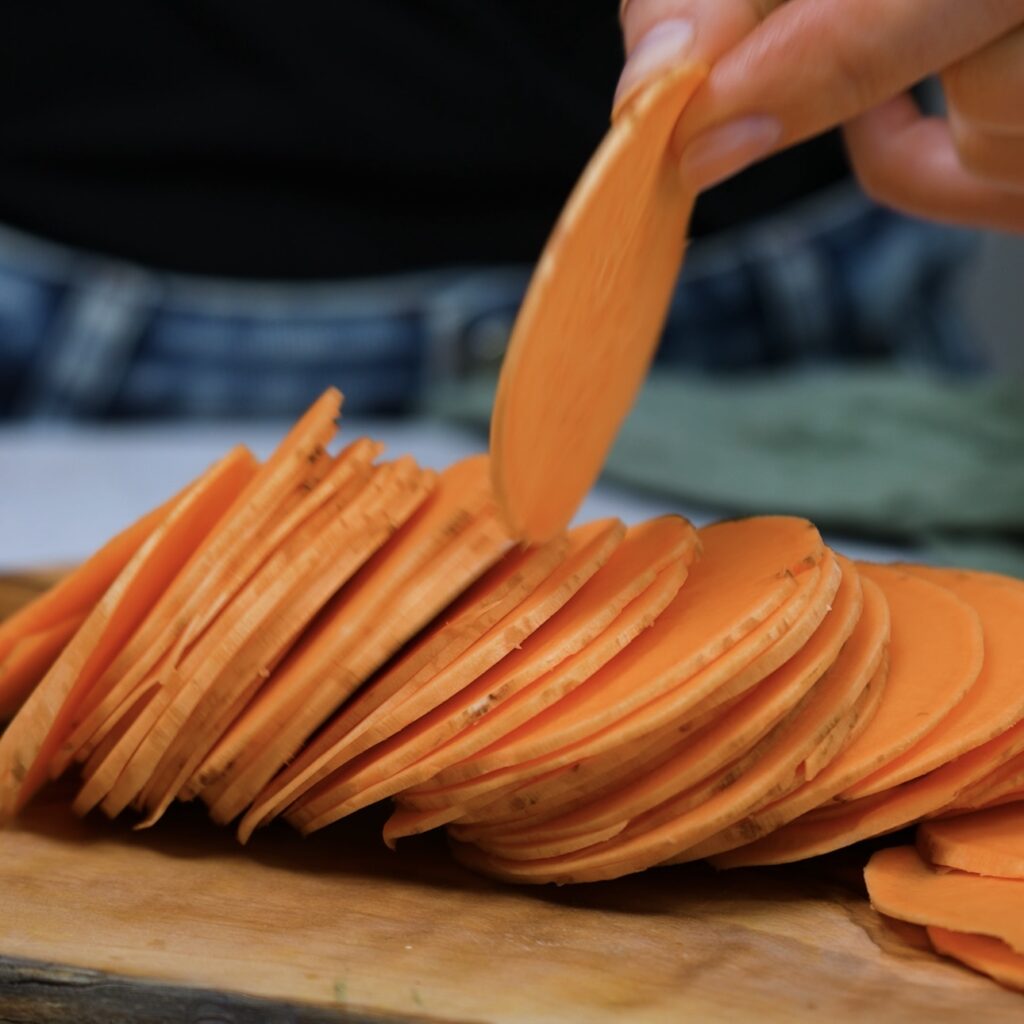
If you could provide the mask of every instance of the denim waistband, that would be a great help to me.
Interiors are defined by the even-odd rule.
[[[48,242],[0,227],[0,416],[91,417],[292,415],[331,382],[343,388],[350,412],[407,411],[430,386],[498,363],[528,280],[529,267],[466,268],[366,280],[301,284],[220,280],[161,272]],[[755,225],[693,245],[672,306],[659,355],[660,362],[689,369],[727,371],[854,358],[895,357],[960,370],[976,367],[977,358],[952,301],[952,280],[972,241],[968,233],[908,219],[873,205],[854,189],[841,186]]]

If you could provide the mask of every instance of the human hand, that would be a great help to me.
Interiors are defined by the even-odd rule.
[[[708,80],[681,117],[675,137],[683,173],[703,190],[766,156],[842,124],[852,165],[864,189],[877,201],[913,214],[955,223],[1024,231],[1024,0],[624,0],[622,18],[628,58],[615,102],[623,106],[635,88],[661,67],[682,60],[700,60],[712,66]],[[924,117],[906,90],[931,75],[940,75],[949,113],[945,118]]]

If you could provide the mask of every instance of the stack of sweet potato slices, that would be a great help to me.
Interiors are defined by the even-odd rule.
[[[873,855],[864,873],[872,904],[887,917],[919,927],[924,933],[923,940],[938,952],[990,976],[1008,987],[1024,991],[1024,805],[1006,804],[960,816],[926,823],[917,828],[917,846],[892,847]]]
[[[0,813],[10,818],[50,776],[78,772],[77,813],[136,811],[141,826],[154,824],[174,800],[201,800],[217,823],[234,823],[243,841],[277,816],[310,833],[381,800],[394,800],[386,842],[447,825],[456,856],[491,875],[526,883],[609,879],[655,865],[705,858],[722,867],[799,859],[916,822],[1001,805],[1024,794],[1024,583],[982,573],[854,563],[829,549],[811,522],[782,515],[694,527],[671,515],[626,527],[615,519],[584,523],[537,546],[518,546],[494,497],[487,458],[478,455],[437,474],[404,457],[382,462],[380,446],[365,437],[338,449],[334,442],[341,395],[331,389],[316,402],[264,464],[238,447],[164,505],[124,531],[57,585],[0,626],[0,694],[9,709],[21,705],[0,741]]]

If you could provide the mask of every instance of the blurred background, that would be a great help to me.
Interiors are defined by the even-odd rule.
[[[622,58],[616,0],[437,0],[349,4],[300,0],[287,6],[228,0],[16,4],[5,13],[0,57],[0,567],[73,560],[174,489],[235,440],[267,451],[288,421],[330,383],[345,391],[346,430],[368,430],[436,465],[483,445],[495,374],[532,266],[573,183],[604,133]],[[920,558],[1024,573],[1024,345],[1024,242],[916,221],[871,204],[851,180],[839,136],[830,133],[774,158],[701,197],[691,227],[692,242],[654,371],[611,459],[600,505],[632,517],[677,508],[696,518],[775,511],[810,515],[855,553]]]

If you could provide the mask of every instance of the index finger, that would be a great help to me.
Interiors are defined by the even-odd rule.
[[[1024,19],[1024,0],[909,0],[895,4],[890,0],[794,0],[778,6],[714,65],[707,82],[681,118],[676,140],[681,143],[712,127],[753,115],[774,118],[779,124],[778,148],[783,148],[832,128],[892,97],[1004,34]]]

